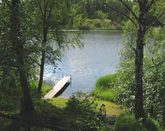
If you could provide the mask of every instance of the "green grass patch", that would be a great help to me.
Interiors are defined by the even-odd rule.
[[[99,78],[96,82],[96,88],[105,89],[113,88],[116,81],[117,74],[108,74],[110,75],[106,75]]]
[[[112,90],[114,89],[106,89],[106,91],[104,90],[105,91],[100,91],[103,89],[98,88],[95,90],[95,94],[96,92],[102,96],[101,98],[105,100],[97,100],[96,101],[97,105],[98,103],[98,110],[99,108],[103,103],[105,105],[106,109],[107,116],[108,115],[112,115],[116,116],[120,115],[123,111],[124,110],[120,107],[121,106],[114,103],[107,101],[106,100],[112,100],[112,97],[113,99],[115,95],[115,91]],[[60,108],[65,108],[66,106],[67,101],[68,103],[69,98],[61,97],[56,97],[51,100],[48,100],[48,103],[52,105]],[[44,83],[42,89],[42,95],[45,95],[51,88],[51,86],[47,84]],[[35,81],[36,85],[38,84]]]
[[[92,92],[93,95],[98,98],[103,100],[114,101],[115,99],[116,94],[117,96],[117,89],[116,91],[115,86],[116,82],[117,74],[109,74],[111,75],[106,75],[99,78],[96,82],[96,86]]]
[[[95,91],[95,93],[97,93],[101,95],[103,99],[103,95],[105,98],[106,99],[102,100],[96,100],[96,102],[98,105],[98,110],[99,108],[103,103],[105,105],[106,109],[107,116],[108,115],[113,115],[117,116],[121,114],[123,111],[120,106],[114,103],[107,101],[106,102],[107,98],[109,100],[115,96],[115,92],[111,89],[106,88],[106,91],[100,91],[103,89],[97,88]],[[50,100],[47,100],[47,102],[53,106],[60,108],[65,108],[66,106],[67,101],[68,103],[69,98],[61,97],[56,97]],[[50,85],[43,83],[42,92],[42,96],[44,96],[47,92],[51,90],[53,88]],[[37,81],[33,81],[31,84],[31,88],[33,96],[34,97],[38,94],[36,94],[37,92],[37,83],[38,85]],[[41,103],[43,102],[39,99],[34,99],[34,100],[37,104],[41,102]],[[106,85],[105,82],[104,85]],[[98,85],[100,84],[99,82]]]
[[[102,100],[113,101],[114,101],[116,95],[116,91],[113,89],[104,89],[104,90],[99,88],[95,88],[92,92],[93,95],[97,98]]]
[[[103,103],[105,105],[106,109],[106,114],[108,115],[115,116],[119,116],[122,112],[123,114],[124,110],[121,106],[114,103],[108,101],[98,100],[96,102],[98,105],[99,108]]]
[[[61,108],[65,108],[66,106],[67,101],[68,103],[68,98],[59,97],[55,97],[57,98],[53,98],[52,100],[49,100],[49,104],[50,102],[51,104]]]
[[[111,102],[102,100],[96,100],[96,102],[98,105],[98,110],[102,104],[104,104],[106,108],[106,114],[108,115],[117,116],[119,115],[124,111],[121,107],[121,106]],[[67,103],[69,99],[67,98],[59,97],[55,97],[57,98],[54,98],[47,103],[49,103],[53,105],[61,108],[65,108],[66,107],[66,103]]]

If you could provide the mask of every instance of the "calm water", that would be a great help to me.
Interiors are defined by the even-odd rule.
[[[95,85],[96,79],[103,75],[115,72],[119,63],[120,59],[120,51],[122,47],[122,43],[121,34],[119,33],[97,32],[90,32],[82,34],[81,38],[84,44],[84,48],[71,48],[67,49],[64,51],[64,55],[61,62],[58,65],[58,67],[54,73],[53,69],[55,68],[50,65],[46,65],[45,70],[44,79],[50,82],[54,82],[63,77],[61,76],[64,75],[71,75],[72,79],[72,83],[71,84],[65,91],[62,95],[65,96],[70,96],[73,92],[80,91],[87,92],[91,91],[94,86],[95,88]]]

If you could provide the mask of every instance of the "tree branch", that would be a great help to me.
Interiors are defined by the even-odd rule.
[[[37,62],[37,61],[30,57],[30,60],[37,64],[39,66],[41,66],[41,64]]]
[[[156,1],[157,0],[151,0],[150,4],[148,5],[147,10],[148,11]]]
[[[152,59],[152,61],[154,64],[154,65],[146,69],[146,71],[150,70],[152,68],[160,66],[165,63],[165,60],[158,62],[160,63],[155,63]]]
[[[133,11],[123,0],[119,0],[131,13],[138,22],[139,19],[135,13]]]
[[[118,13],[118,14],[126,17],[137,27],[137,25],[135,21],[128,15],[124,13],[119,11],[120,10],[116,10],[115,8],[108,7],[110,6],[106,3],[103,4],[107,6],[105,7],[107,7],[112,10]]]
[[[162,11],[158,16],[151,24],[146,27],[147,30],[152,27],[155,23],[159,21],[160,19],[164,14]]]
[[[50,19],[53,8],[54,4],[54,0],[53,0],[49,9],[48,14],[48,18],[46,19]]]
[[[42,17],[44,14],[43,9],[42,11],[42,6],[40,4],[39,0],[37,0],[37,3],[41,12]]]

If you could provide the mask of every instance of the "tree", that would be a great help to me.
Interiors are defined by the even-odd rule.
[[[22,88],[23,98],[22,96],[22,101],[21,112],[24,114],[32,113],[34,109],[33,107],[32,100],[30,96],[28,85],[28,81],[26,73],[25,57],[24,52],[24,41],[20,38],[22,38],[21,34],[20,21],[20,10],[19,6],[20,2],[19,0],[12,0],[9,7],[11,12],[10,13],[10,38],[13,50],[15,52],[16,56],[17,65],[16,65],[19,75],[20,83]]]
[[[144,50],[144,46],[146,45],[145,40],[146,35],[149,29],[154,26],[155,23],[162,17],[163,13],[163,12],[158,9],[159,11],[159,13],[152,22],[148,25],[147,24],[149,17],[150,14],[153,9],[155,9],[156,4],[161,1],[155,0],[149,0],[151,1],[143,0],[133,1],[137,6],[136,11],[133,10],[135,9],[130,8],[130,6],[123,0],[118,0],[130,11],[131,15],[131,19],[129,16],[131,22],[133,23],[137,30],[135,31],[136,41],[135,48],[133,48],[134,52],[135,59],[134,63],[135,61],[135,115],[136,119],[141,119],[142,117],[144,121],[145,120],[145,116],[144,109],[143,104],[144,106],[143,99],[143,68]]]
[[[1,32],[0,37],[1,35],[1,43],[2,47],[1,49],[5,51],[3,56],[2,57],[1,61],[2,63],[1,67],[2,71],[2,75],[8,72],[8,79],[10,84],[6,83],[4,83],[4,85],[6,84],[6,87],[11,85],[13,79],[13,88],[15,88],[18,86],[22,87],[21,88],[22,95],[21,104],[21,113],[24,114],[29,114],[33,112],[34,110],[32,100],[29,92],[28,79],[28,72],[29,74],[28,66],[26,62],[29,60],[29,56],[27,55],[26,44],[27,43],[25,34],[23,29],[22,16],[23,10],[21,10],[22,8],[23,2],[22,2],[18,0],[11,0],[13,1],[4,0],[2,3],[3,8],[7,15],[2,18]],[[2,78],[2,83],[4,82],[6,78]],[[8,87],[10,89],[14,92],[15,89]],[[9,68],[4,68],[5,66]],[[8,59],[3,59],[6,58]]]
[[[36,35],[36,39],[38,40],[38,43],[41,43],[40,54],[40,65],[39,63],[40,69],[38,87],[38,94],[41,94],[43,80],[44,70],[45,61],[47,60],[49,63],[54,64],[55,64],[55,61],[60,59],[61,56],[60,49],[64,40],[64,36],[65,37],[61,29],[64,24],[65,24],[65,20],[62,18],[66,15],[64,13],[64,16],[62,15],[64,11],[59,8],[65,8],[65,0],[61,1],[55,0],[36,0],[30,2],[34,7],[34,11],[35,23],[37,27],[36,32],[38,32],[38,35]],[[52,42],[54,45],[52,47]],[[53,43],[53,39],[55,42]],[[48,32],[52,31],[51,32],[51,33]]]
[[[18,77],[15,75],[17,72],[14,66],[15,64],[14,59],[15,57],[11,47],[11,44],[8,39],[9,19],[9,15],[8,13],[9,11],[5,3],[0,3],[0,11],[1,9],[0,16],[1,19],[0,24],[0,86],[0,109],[8,111],[15,110],[17,106],[17,104],[15,104],[20,102],[20,98],[14,96],[20,96],[20,91],[18,85]],[[9,102],[6,102],[7,101]]]
[[[165,95],[164,97],[165,91],[165,87],[163,82],[165,81],[165,64],[164,58],[165,50],[165,43],[164,39],[165,35],[164,31],[164,27],[152,27],[147,33],[145,39],[146,47],[145,45],[144,56],[143,77],[144,102],[144,108],[146,112],[146,116],[147,115],[157,120],[162,123],[164,123],[164,109]],[[126,41],[125,46],[123,49],[121,57],[120,67],[118,70],[118,84],[116,85],[121,92],[119,92],[117,99],[117,101],[123,104],[127,107],[128,110],[133,111],[134,109],[135,92],[134,88],[135,84],[135,78],[134,69],[135,71],[134,62],[134,53],[132,49],[135,45],[136,40],[135,35],[136,30],[132,23],[130,21],[126,23],[125,29]]]

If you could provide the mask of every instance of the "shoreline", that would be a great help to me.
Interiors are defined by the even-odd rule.
[[[67,32],[78,32],[89,31],[94,32],[105,31],[112,32],[110,31],[115,32],[122,32],[124,30],[120,29],[91,29],[87,30],[73,29],[64,30],[66,29],[62,30],[62,31]]]

